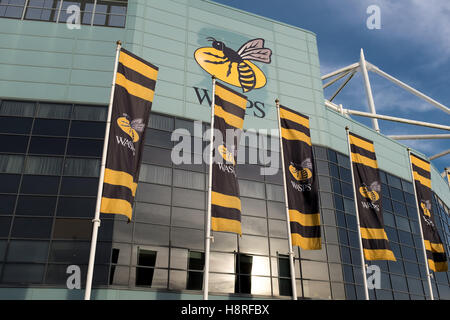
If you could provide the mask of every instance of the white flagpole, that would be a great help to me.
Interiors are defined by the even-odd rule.
[[[294,259],[294,254],[292,244],[290,221],[288,202],[287,184],[286,179],[285,172],[284,157],[284,153],[283,149],[281,128],[280,111],[280,107],[279,100],[277,99],[275,100],[276,104],[278,121],[279,133],[279,139],[281,155],[282,171],[284,188],[285,206],[286,218],[286,222],[288,238],[289,254],[290,272],[291,276],[292,296],[292,300],[297,300],[296,280],[295,276]]]
[[[208,196],[207,219],[206,223],[205,250],[205,260],[203,280],[203,299],[208,301],[209,283],[210,245],[213,238],[211,235],[211,202],[212,180],[212,171],[213,153],[214,147],[213,143],[214,135],[214,117],[215,95],[215,88],[216,80],[215,76],[212,76],[212,82],[213,86],[212,95],[211,111],[210,132],[210,145],[209,168],[209,173]]]
[[[105,135],[101,165],[96,204],[95,215],[94,219],[92,220],[93,224],[92,240],[91,241],[90,254],[87,275],[85,295],[84,300],[90,300],[91,296],[93,273],[96,249],[98,232],[98,228],[100,227],[100,210],[104,176],[109,138],[110,127],[115,85],[118,63],[119,56],[121,47],[121,41],[117,41],[115,60],[113,75],[112,86],[110,96],[106,126],[105,131]]]
[[[421,239],[423,251],[423,253],[426,270],[428,285],[429,290],[430,294],[430,299],[434,301],[434,297],[432,289],[431,278],[431,274],[429,270],[428,261],[425,246],[423,233],[422,229],[421,216],[419,206],[419,202],[417,197],[417,193],[415,183],[411,158],[411,149],[407,148],[411,175],[415,198],[416,199],[417,213],[417,214],[419,225]]]
[[[349,155],[350,161],[350,165],[352,178],[352,182],[354,199],[356,214],[357,224],[357,228],[359,240],[360,251],[362,267],[363,280],[365,296],[365,300],[369,300],[368,286],[367,283],[366,267],[363,249],[362,238],[361,236],[360,223],[358,205],[357,201],[357,197],[356,186],[354,176],[353,163],[351,153],[351,148],[349,136],[349,127],[345,127],[346,131],[348,146]]]

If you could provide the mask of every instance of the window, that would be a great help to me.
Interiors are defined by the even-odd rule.
[[[71,176],[98,177],[100,172],[100,160],[94,159],[72,158],[66,158],[64,165],[64,175]]]
[[[68,197],[60,197],[58,203],[57,216],[72,217],[84,217],[88,218],[93,217],[95,212],[96,198],[90,198]]]
[[[29,156],[26,161],[25,170],[25,174],[48,175],[60,175],[62,170],[63,158],[49,157],[41,157]]]
[[[79,240],[89,240],[91,237],[92,228],[92,224],[91,220],[87,219],[79,219],[61,218],[57,218],[55,221],[53,233],[53,238],[56,239]]]
[[[0,173],[21,173],[22,171],[23,164],[24,160],[24,156],[14,155],[6,155],[0,154]]]
[[[36,137],[32,137],[30,142],[29,153],[34,154],[42,154],[63,155],[65,152],[66,142],[66,138],[54,138]]]
[[[108,109],[104,107],[88,106],[79,105],[75,105],[72,117],[73,120],[79,120],[100,121],[106,121]]]
[[[72,121],[71,126],[70,132],[70,136],[75,137],[83,137],[100,138],[104,138],[105,130],[105,125],[107,125],[103,122],[99,122],[77,121]]]
[[[35,110],[35,103],[31,102],[19,101],[11,101],[5,100],[1,102],[0,111],[0,115],[14,116],[25,117],[33,117]],[[0,2],[0,18],[2,15],[2,6],[5,10],[4,1]],[[15,2],[25,2],[25,0],[9,0],[10,5]],[[8,2],[8,0],[5,1]]]
[[[22,215],[43,216],[53,216],[55,210],[56,204],[56,197],[29,196],[21,195],[19,198],[16,210],[16,215]]]
[[[279,294],[282,296],[291,296],[292,294],[292,284],[290,270],[290,265],[288,256],[282,255],[281,254],[278,258],[278,273],[279,281],[278,279],[279,289]]]
[[[52,225],[52,219],[48,218],[29,218],[15,217],[12,232],[12,237],[17,238],[50,238],[50,236]]]
[[[3,152],[20,153],[25,153],[27,149],[28,140],[29,140],[28,136],[4,135],[0,135],[0,144],[2,147],[1,151]]]
[[[101,157],[102,153],[103,145],[103,140],[82,139],[70,138],[68,143],[67,150],[67,154],[69,155],[84,156],[88,156]]]
[[[98,178],[90,178],[68,177],[63,177],[62,180],[60,194],[65,195],[91,196],[96,196],[98,189]]]
[[[59,1],[47,0],[29,0],[28,5],[26,10],[25,19],[29,20],[33,20],[52,21],[56,19],[55,14],[57,11],[57,4],[59,4]]]
[[[203,252],[189,251],[188,269],[186,289],[191,290],[202,290],[203,286],[203,271],[205,259]]]
[[[16,195],[0,195],[0,215],[11,215],[13,214],[16,197]]]
[[[240,253],[236,255],[236,272],[237,272],[235,284],[235,293],[245,293],[250,294],[252,286],[251,283],[251,275],[252,271],[253,257],[249,255]]]
[[[6,260],[9,262],[22,262],[45,263],[47,260],[48,251],[49,247],[49,242],[45,241],[34,241],[12,240],[9,245],[8,254]]]
[[[69,121],[67,120],[42,119],[35,119],[33,127],[33,134],[36,135],[60,136],[67,136],[69,125]]]
[[[22,181],[21,189],[21,193],[26,194],[56,194],[58,190],[59,182],[60,178],[55,176],[56,177],[48,176],[42,176],[24,175]]]
[[[7,117],[4,117],[0,116],[0,133],[26,134],[28,134],[30,131],[33,120],[32,118]]]
[[[87,25],[94,25],[125,28],[126,13],[127,9],[127,1],[121,0],[108,1],[92,0],[65,1],[43,0],[30,0],[26,2],[25,0],[2,0],[0,4],[0,17],[12,18],[30,20],[49,21],[56,22],[57,20],[62,23],[66,22],[71,13],[67,13],[67,9],[74,5],[78,7],[81,15],[80,19],[82,24]]]
[[[146,286],[151,287],[153,279],[155,265],[157,253],[156,251],[139,249],[138,254],[138,260],[136,270],[136,280],[135,282],[136,286]]]
[[[71,105],[65,104],[43,103],[39,103],[38,111],[37,112],[36,117],[39,118],[62,119],[69,119],[72,107]]]

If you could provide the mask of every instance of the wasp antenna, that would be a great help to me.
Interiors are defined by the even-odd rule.
[[[206,39],[209,41],[216,41],[216,39],[212,37],[207,37]]]

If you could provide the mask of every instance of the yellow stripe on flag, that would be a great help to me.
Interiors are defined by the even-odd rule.
[[[120,73],[117,73],[116,79],[116,83],[126,89],[127,92],[132,95],[151,102],[153,101],[154,93],[154,91],[137,83],[131,81],[127,79],[126,79],[124,75]]]
[[[289,215],[291,223],[292,222],[296,222],[302,225],[303,226],[320,226],[320,215],[319,213],[315,214],[304,214],[296,210],[289,210]]]
[[[246,108],[247,103],[247,99],[232,92],[220,86],[216,85],[215,88],[215,94],[221,98],[222,99],[239,107],[245,110]]]
[[[137,185],[138,184],[133,181],[133,176],[127,173],[122,171],[118,171],[106,168],[105,171],[104,178],[104,182],[113,185],[117,185],[129,188],[132,192],[133,197],[135,196]]]
[[[351,144],[357,145],[356,146],[367,150],[373,152],[375,152],[373,144],[359,138],[350,134],[349,135]]]
[[[365,239],[383,239],[388,240],[387,236],[384,229],[380,228],[365,228],[361,227],[360,229],[361,233],[361,237]]]
[[[302,141],[306,143],[310,146],[311,146],[311,139],[304,133],[294,129],[290,129],[282,128],[281,129],[282,138],[289,140],[297,140]]]
[[[280,117],[294,122],[299,124],[305,127],[309,128],[309,119],[303,117],[292,112],[281,107],[280,108]]]
[[[128,201],[121,199],[115,199],[102,197],[101,204],[100,212],[102,213],[109,214],[121,214],[127,216],[131,221],[132,213],[132,206]]]
[[[156,80],[157,78],[158,71],[157,70],[138,60],[129,55],[122,51],[121,50],[119,58],[119,62],[123,64],[124,66],[133,70],[143,75],[144,76],[153,80]]]
[[[291,234],[292,244],[294,246],[298,246],[306,250],[320,250],[321,248],[321,237],[315,238],[302,237],[300,234],[294,233]]]
[[[241,225],[240,221],[235,220],[231,219],[212,217],[211,218],[211,222],[212,230],[215,231],[233,232],[242,235]]]
[[[378,169],[377,162],[377,161],[361,155],[357,153],[351,153],[353,162],[362,164],[376,169],[377,167]]]
[[[215,105],[215,107],[214,114],[219,117],[223,118],[226,123],[236,128],[242,129],[243,125],[244,119],[232,114],[225,111],[223,109],[221,106]]]
[[[364,249],[364,256],[366,260],[387,260],[396,261],[396,259],[392,251],[391,250],[383,249]]]
[[[424,177],[420,175],[420,174],[415,171],[413,171],[413,175],[415,180],[420,182],[423,185],[431,189],[431,180]]]
[[[426,250],[433,252],[441,253],[445,253],[445,250],[442,243],[432,243],[428,240],[424,240]]]
[[[448,271],[448,264],[445,260],[445,262],[436,262],[430,259],[428,259],[429,268],[433,271],[436,272],[444,272]]]
[[[233,196],[231,196],[212,191],[211,194],[211,204],[223,207],[236,209],[240,211],[241,211],[241,202],[240,198]]]
[[[411,154],[411,162],[416,166],[428,172],[430,172],[430,163],[428,163],[418,158]]]

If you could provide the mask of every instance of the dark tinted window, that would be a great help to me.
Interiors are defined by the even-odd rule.
[[[21,189],[21,193],[30,194],[56,194],[58,191],[59,177],[44,176],[40,176],[24,175],[23,177]]]
[[[31,128],[33,118],[28,118],[6,117],[0,117],[0,133],[8,133],[25,134],[29,133]]]
[[[48,154],[61,155],[65,153],[66,142],[66,138],[52,138],[36,137],[32,137],[30,142],[29,153],[40,154]]]
[[[0,237],[4,238],[8,237],[10,229],[12,217],[1,217],[0,215]]]
[[[63,177],[62,180],[60,193],[63,195],[74,195],[93,196],[97,196],[98,182],[98,178],[83,178],[67,177]]]
[[[0,152],[24,153],[26,152],[28,141],[28,136],[22,136],[4,135],[0,135]]]
[[[12,237],[21,238],[50,238],[50,236],[52,225],[52,219],[48,218],[23,218],[15,217],[12,232]]]
[[[57,214],[58,216],[77,217],[93,217],[95,212],[96,198],[88,198],[66,197],[61,197],[59,198]]]
[[[151,286],[153,278],[154,271],[153,267],[155,266],[157,252],[149,250],[139,250],[138,255],[138,263],[139,267],[136,267],[136,286]]]
[[[16,213],[18,215],[25,215],[48,216],[53,216],[56,205],[56,197],[51,197],[29,196],[20,196],[18,202]]]
[[[1,180],[0,187],[0,192],[5,193],[16,193],[19,187],[20,179],[20,175],[6,174],[0,174],[0,182]]]
[[[14,210],[15,203],[16,197],[15,195],[0,195],[0,215],[12,215]]]
[[[94,122],[76,121],[72,121],[70,132],[70,136],[75,137],[86,137],[99,138],[103,138],[105,133],[105,123],[101,122]]]
[[[55,221],[53,236],[54,239],[82,240],[89,240],[91,236],[92,226],[91,220],[87,219],[79,219],[61,218],[57,218]]]
[[[65,120],[40,119],[36,119],[34,123],[33,130],[33,134],[38,135],[64,136],[67,136],[69,125],[69,121]]]
[[[67,154],[69,155],[92,156],[101,157],[102,153],[103,144],[103,140],[97,140],[77,139],[73,138],[69,140],[67,150]]]

